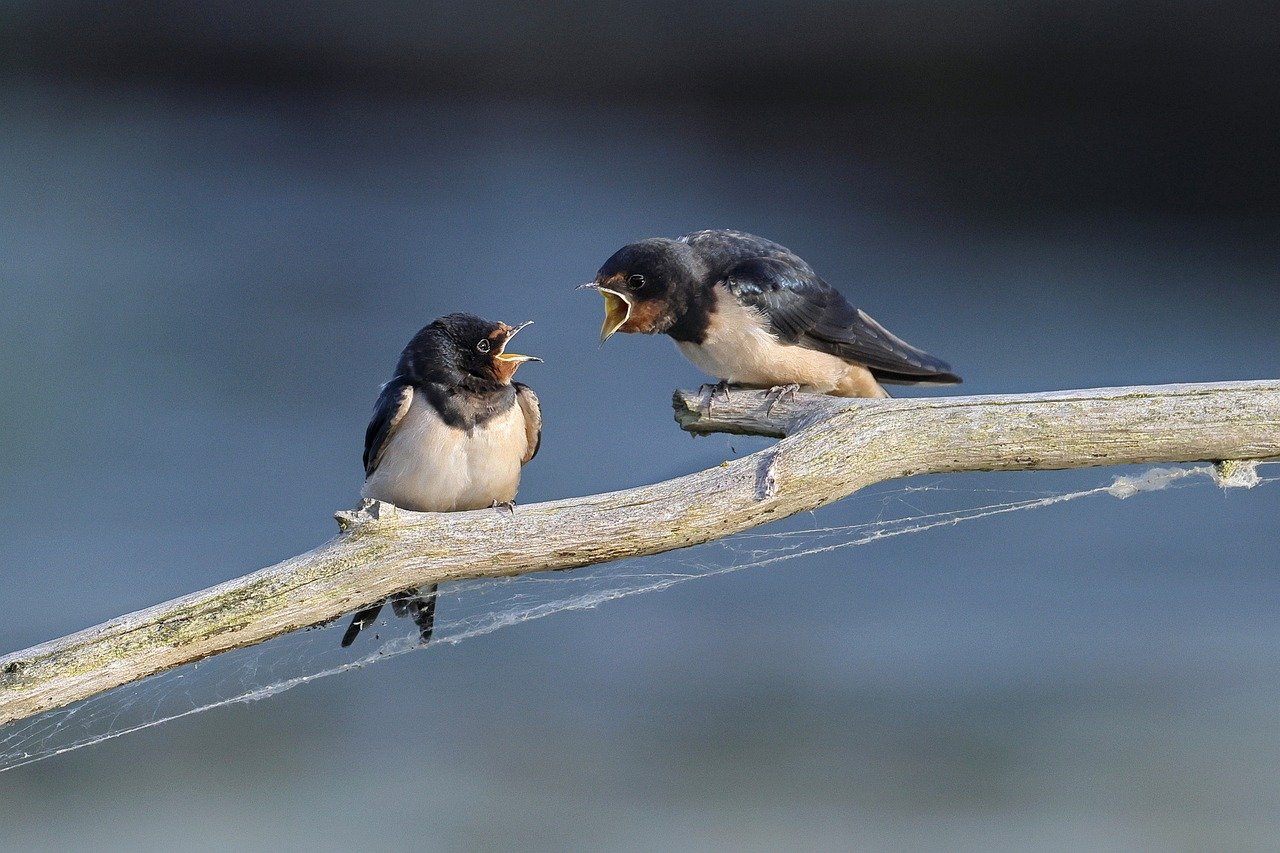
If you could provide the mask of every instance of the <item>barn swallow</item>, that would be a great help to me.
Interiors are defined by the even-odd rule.
[[[528,386],[511,380],[521,364],[542,359],[506,351],[507,344],[532,320],[516,327],[461,313],[441,317],[419,331],[401,353],[393,378],[383,386],[366,431],[363,459],[366,477],[361,497],[385,501],[410,511],[449,512],[497,506],[512,508],[523,466],[537,454],[541,438],[541,413],[537,397]],[[390,598],[396,616],[411,616],[420,629],[421,642],[426,643],[433,632],[436,590],[434,583],[423,592],[410,589]],[[378,602],[356,613],[340,644],[346,647],[376,618],[385,602]]]
[[[664,333],[672,338],[681,352],[698,367],[720,381],[716,388],[727,394],[728,385],[771,388],[780,395],[800,390],[849,397],[889,397],[881,384],[949,384],[962,382],[946,363],[903,341],[848,301],[814,272],[808,263],[784,247],[763,238],[731,230],[703,230],[675,239],[651,238],[625,246],[607,260],[592,281],[580,287],[598,290],[604,297],[605,317],[600,336],[602,343],[617,332]]]

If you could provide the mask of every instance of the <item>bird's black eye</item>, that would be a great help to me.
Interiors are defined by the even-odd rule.
[[[488,353],[491,348],[491,342],[487,339],[481,339],[476,345],[477,350],[483,353]]]
[[[642,289],[646,283],[645,277],[640,274],[632,274],[627,280],[628,289],[637,290]]]

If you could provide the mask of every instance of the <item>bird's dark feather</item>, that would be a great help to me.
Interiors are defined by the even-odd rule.
[[[363,461],[366,478],[372,474],[376,468],[382,452],[404,415],[412,398],[413,388],[403,378],[397,377],[384,386],[375,404],[374,410],[366,431]]]
[[[540,448],[542,435],[542,420],[539,401],[532,388],[516,381],[513,385],[515,389],[516,399],[521,408],[525,421],[525,429],[527,444],[527,450],[521,460],[522,465],[526,464],[535,457]]]
[[[836,290],[814,273],[809,266],[781,247],[769,257],[755,257],[740,261],[729,269],[723,280],[724,287],[743,304],[761,312],[775,335],[784,342],[831,354],[848,361],[865,365],[879,381],[894,383],[938,382],[947,383],[961,381],[945,362],[899,339],[866,314],[853,306]]]
[[[715,277],[742,262],[750,259],[759,258],[782,261],[802,273],[813,274],[812,268],[800,257],[785,247],[770,240],[743,232],[720,229],[714,229],[690,233],[679,238],[680,242],[687,243],[707,265],[711,275]]]

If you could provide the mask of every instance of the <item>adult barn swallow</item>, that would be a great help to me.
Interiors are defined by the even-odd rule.
[[[731,384],[791,391],[801,390],[851,397],[889,397],[880,384],[950,384],[962,381],[946,363],[903,341],[848,301],[793,252],[769,240],[732,230],[703,230],[676,239],[654,238],[624,246],[605,262],[593,281],[581,287],[599,290],[605,300],[605,317],[601,332],[602,343],[616,332],[664,333],[673,338],[680,351],[698,367],[719,380],[722,391]]]
[[[511,380],[521,364],[542,359],[506,351],[507,344],[532,320],[516,327],[461,313],[441,317],[419,331],[401,353],[393,378],[383,386],[366,432],[363,460],[366,477],[361,497],[385,501],[407,510],[445,512],[513,505],[523,465],[536,456],[541,440],[541,415],[537,397],[528,386]],[[430,639],[434,624],[436,584],[422,593],[411,589],[390,598],[396,615],[413,617],[424,643]],[[362,629],[374,622],[384,603],[380,601],[356,613],[340,644],[345,647],[351,644]]]

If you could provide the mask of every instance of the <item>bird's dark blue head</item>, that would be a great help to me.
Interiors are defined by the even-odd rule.
[[[593,282],[581,286],[599,291],[605,300],[605,317],[600,334],[602,343],[616,332],[662,333],[668,331],[678,320],[699,287],[702,272],[697,257],[689,245],[681,241],[663,238],[651,238],[625,246],[612,255],[599,270]]]
[[[509,383],[519,366],[528,361],[542,361],[537,357],[508,352],[506,348],[511,339],[532,320],[514,328],[502,322],[490,321],[467,313],[456,313],[440,317],[419,331],[402,353],[397,373],[411,379],[446,382],[452,384],[469,378],[502,385]]]

